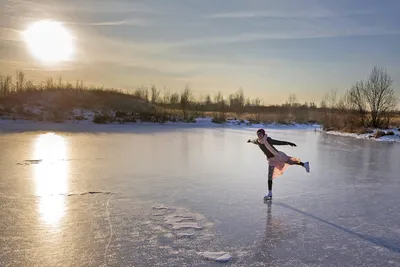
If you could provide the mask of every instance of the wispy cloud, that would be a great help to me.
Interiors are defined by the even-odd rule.
[[[15,29],[4,27],[0,27],[0,40],[7,41],[21,41],[21,35],[20,31]]]
[[[360,28],[337,30],[317,30],[319,29],[311,30],[303,30],[292,32],[259,33],[251,33],[232,35],[228,36],[208,37],[193,39],[182,40],[177,42],[165,43],[161,46],[165,48],[177,48],[207,45],[219,45],[237,43],[241,43],[274,40],[292,40],[315,39],[327,38],[344,37],[370,36],[393,35],[400,35],[400,30],[386,30],[385,28]]]
[[[149,26],[152,24],[148,21],[139,19],[128,19],[124,20],[105,21],[93,22],[76,22],[68,21],[64,22],[67,24],[76,25],[97,26],[121,26],[125,25],[140,26]]]
[[[62,1],[52,2],[40,0],[39,1],[27,0],[9,0],[11,5],[8,6],[13,7],[18,7],[33,8],[44,9],[48,11],[74,12],[83,13],[112,14],[119,13],[117,14],[128,13],[148,13],[155,14],[160,12],[154,8],[150,7],[146,4],[133,1],[113,1],[91,0],[84,1],[78,0]]]
[[[353,16],[368,15],[376,14],[378,11],[369,9],[349,10],[351,11],[343,10],[337,11],[331,10],[324,8],[311,8],[307,9],[283,10],[263,10],[265,11],[255,10],[241,11],[231,12],[215,13],[206,15],[203,17],[210,19],[241,19],[264,18],[291,19],[317,19],[340,18]]]
[[[255,10],[243,11],[220,13],[216,13],[208,15],[205,15],[205,18],[216,19],[236,19],[259,18],[302,18],[330,18],[338,16],[334,12],[324,9],[319,9],[315,10],[269,10],[263,11]]]

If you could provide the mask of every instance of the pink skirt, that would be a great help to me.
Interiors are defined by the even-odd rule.
[[[287,155],[283,152],[279,151],[277,156],[267,159],[268,160],[269,166],[271,166],[275,167],[273,173],[272,178],[274,179],[282,175],[290,165],[300,162],[300,158],[291,157]]]

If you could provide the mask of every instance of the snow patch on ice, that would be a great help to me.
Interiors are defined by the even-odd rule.
[[[153,206],[152,209],[156,211],[151,213],[153,219],[159,222],[166,228],[173,230],[201,230],[211,225],[211,224],[207,222],[206,218],[200,214],[190,212],[185,209],[177,207],[168,207],[160,205],[158,206]],[[185,232],[182,236],[190,234],[193,234]]]
[[[213,223],[208,221],[202,214],[195,213],[181,207],[169,207],[162,205],[157,205],[152,207],[152,211],[148,214],[155,225],[161,226],[164,230],[157,227],[151,227],[152,229],[162,233],[162,237],[168,239],[168,242],[173,242],[174,251],[170,253],[176,253],[177,249],[186,254],[194,253],[194,255],[201,255],[206,259],[207,259],[219,262],[228,262],[233,257],[227,252],[221,251],[211,252],[209,251],[211,244],[216,238],[213,227]]]
[[[219,262],[225,262],[229,261],[232,257],[228,252],[211,252],[207,251],[205,252],[200,252],[199,255],[200,255],[206,259],[209,260],[211,260]]]
[[[170,208],[169,207],[161,206],[153,206],[152,208],[156,210],[169,210]]]
[[[166,224],[168,225],[172,225],[172,229],[174,230],[187,229],[194,229],[199,230],[205,228],[199,223],[201,222],[197,222],[195,214],[170,214],[172,215],[167,215],[165,219],[164,219]]]

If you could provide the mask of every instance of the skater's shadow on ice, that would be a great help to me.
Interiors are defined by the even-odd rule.
[[[281,202],[274,201],[274,204],[281,207],[287,208],[312,218],[329,225],[335,228],[345,232],[352,235],[363,239],[378,246],[383,247],[397,253],[400,253],[400,241],[398,240],[389,240],[364,234],[358,233],[341,226],[325,220],[306,212],[300,210]]]

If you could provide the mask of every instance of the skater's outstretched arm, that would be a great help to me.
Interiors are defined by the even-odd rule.
[[[290,142],[277,140],[273,139],[269,137],[267,137],[267,140],[270,144],[275,145],[289,145],[295,147],[296,147],[296,144]]]
[[[257,139],[250,140],[250,139],[246,142],[249,143],[250,143],[258,145],[259,144],[257,140]]]

